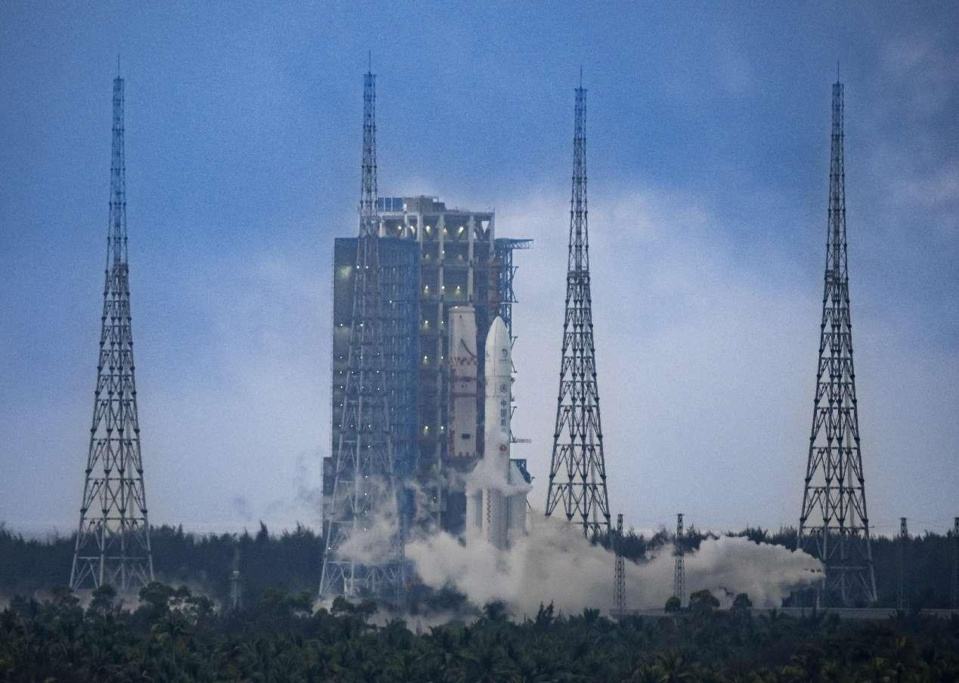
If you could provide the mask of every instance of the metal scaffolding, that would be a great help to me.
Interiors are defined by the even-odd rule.
[[[838,82],[833,85],[830,183],[825,278],[816,392],[799,529],[799,546],[822,560],[825,570],[823,586],[817,593],[817,601],[829,603],[836,598],[845,605],[874,604],[877,596],[869,529],[860,441],[853,355],[847,256],[843,121],[844,113],[843,84]]]
[[[76,590],[109,584],[124,592],[148,585],[154,578],[143,474],[134,366],[127,241],[124,132],[124,81],[118,74],[113,84],[113,109],[111,182],[103,311],[93,415],[80,518],[70,578],[70,587]]]

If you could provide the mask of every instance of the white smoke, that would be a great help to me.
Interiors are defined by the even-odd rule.
[[[510,465],[493,458],[484,458],[479,460],[473,470],[469,472],[465,479],[465,487],[468,494],[484,489],[490,489],[498,491],[507,497],[519,494],[527,494],[532,490],[532,486],[523,481],[516,483],[510,484],[508,480],[508,470],[504,468]]]
[[[398,527],[395,516],[383,514],[370,516],[365,519],[366,526],[357,526],[352,532],[349,537],[340,544],[337,550],[337,557],[342,560],[350,560],[360,564],[371,564],[384,561],[392,557],[395,551],[398,534]]]
[[[484,543],[463,544],[455,537],[443,532],[407,545],[407,555],[415,564],[417,574],[427,586],[437,589],[450,585],[465,594],[473,604],[482,605],[492,601],[503,601],[515,617],[535,614],[541,604],[553,602],[558,610],[568,614],[577,613],[588,607],[607,611],[612,607],[614,556],[604,548],[590,544],[576,529],[566,528],[561,522],[530,514],[531,534],[517,540],[509,551],[501,552]],[[807,585],[821,576],[821,564],[809,554],[766,544],[757,544],[742,538],[726,537],[702,542],[699,551],[686,555],[687,586],[689,593],[708,588],[721,600],[728,595],[747,593],[756,607],[777,607],[792,590]],[[626,562],[628,608],[661,609],[672,592],[674,559],[669,549],[642,564]]]

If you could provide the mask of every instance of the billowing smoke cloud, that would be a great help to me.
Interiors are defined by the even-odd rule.
[[[407,545],[407,556],[414,561],[417,572],[425,584],[435,589],[451,586],[464,593],[476,606],[497,600],[505,602],[513,615],[518,617],[536,612],[540,604],[552,603],[564,613],[576,613],[589,606],[606,610],[612,606],[614,559],[612,553],[601,547],[592,545],[576,530],[565,528],[562,523],[531,514],[531,534],[516,542],[509,552],[498,552],[485,543],[463,544],[455,537],[443,532]],[[702,542],[699,551],[686,557],[688,591],[710,589],[719,599],[745,591],[757,607],[777,607],[792,590],[807,585],[819,576],[821,564],[808,554],[770,545],[754,543],[746,539],[726,537]],[[665,550],[644,564],[626,563],[629,608],[662,608],[671,593],[674,561],[670,551]]]

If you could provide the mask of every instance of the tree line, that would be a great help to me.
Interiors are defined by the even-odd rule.
[[[56,588],[43,600],[16,598],[0,614],[0,681],[184,681],[326,681],[392,683],[520,683],[546,681],[602,681],[644,683],[684,681],[772,683],[810,681],[959,681],[959,617],[948,620],[902,614],[885,622],[849,622],[823,613],[799,619],[772,612],[756,618],[746,608],[747,598],[728,611],[717,611],[707,592],[697,593],[688,610],[671,617],[646,618],[633,615],[613,622],[591,608],[574,615],[557,615],[552,605],[541,606],[536,616],[518,623],[507,620],[504,605],[490,602],[475,619],[422,628],[380,612],[372,602],[353,604],[338,598],[329,609],[314,609],[312,591],[292,592],[268,588],[242,611],[216,610],[212,601],[187,589],[154,583],[141,590],[137,609],[123,610],[111,586],[96,590],[85,609],[68,589]]]
[[[304,526],[272,535],[262,522],[254,533],[230,534],[197,534],[185,532],[182,527],[160,526],[151,529],[155,573],[158,580],[173,585],[186,585],[218,602],[227,602],[230,594],[230,576],[237,556],[245,598],[255,601],[273,586],[294,592],[318,590],[324,546],[321,535]],[[54,536],[43,540],[24,537],[0,524],[0,596],[31,595],[67,583],[76,536]],[[951,606],[952,574],[954,570],[955,540],[951,534],[942,535],[927,533],[908,538],[904,548],[907,565],[910,606],[916,608],[946,608]],[[896,607],[899,539],[874,536],[872,543],[879,598],[878,607]],[[648,537],[629,530],[620,543],[621,552],[630,560],[643,562],[653,553],[664,551],[674,540],[666,529]],[[796,530],[789,527],[772,532],[758,528],[749,528],[729,535],[742,536],[754,541],[796,548]],[[694,527],[687,530],[683,542],[688,552],[696,550],[702,541],[717,536],[701,532]],[[450,594],[443,599],[458,601]]]

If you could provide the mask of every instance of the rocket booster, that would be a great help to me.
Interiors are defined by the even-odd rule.
[[[485,383],[485,443],[484,458],[496,463],[496,468],[501,469],[505,474],[508,470],[510,442],[511,396],[511,377],[512,371],[510,341],[508,332],[502,318],[496,317],[491,324],[486,342]]]

